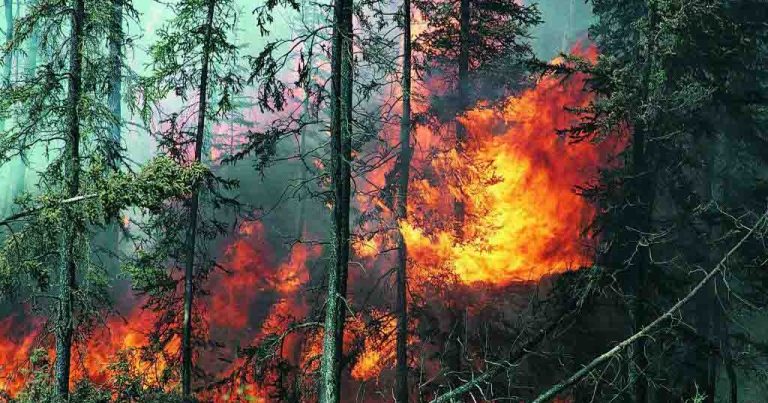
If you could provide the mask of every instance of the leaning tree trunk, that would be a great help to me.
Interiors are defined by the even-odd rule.
[[[197,236],[199,207],[200,203],[200,183],[194,185],[189,211],[189,226],[186,239],[185,281],[184,298],[182,344],[182,393],[185,400],[189,400],[191,396],[192,352],[191,342],[192,334],[193,281]],[[213,20],[215,8],[215,0],[208,0],[204,42],[203,47],[201,73],[199,87],[198,119],[195,138],[195,152],[194,159],[197,163],[201,162],[203,148],[207,108],[207,96],[209,76],[209,68],[213,28]]]
[[[403,0],[404,25],[403,34],[403,66],[402,89],[402,114],[400,128],[400,153],[396,213],[398,221],[407,220],[407,196],[411,155],[410,142],[411,120],[411,106],[410,102],[411,90],[411,19],[410,0]],[[396,281],[396,301],[397,323],[396,352],[396,377],[395,400],[401,403],[408,403],[408,379],[407,346],[408,321],[407,312],[407,247],[403,234],[398,233],[398,261]]]
[[[331,135],[332,153],[333,223],[333,259],[327,278],[328,289],[321,368],[321,403],[337,403],[340,399],[340,381],[342,361],[342,349],[346,309],[346,298],[349,250],[349,219],[351,180],[351,138],[352,80],[353,69],[352,52],[352,0],[336,0],[334,6],[334,26],[332,64],[332,131]]]
[[[59,306],[55,332],[56,344],[55,378],[57,394],[61,400],[68,401],[69,391],[71,352],[74,327],[74,297],[73,292],[76,286],[77,239],[81,237],[83,230],[83,223],[76,211],[77,207],[73,205],[63,207],[64,229],[60,248],[61,260],[59,275]],[[65,171],[65,182],[68,198],[76,197],[80,191],[80,113],[82,66],[83,29],[85,14],[84,0],[74,0],[70,42],[70,59],[67,104],[67,133],[65,149],[66,160]]]

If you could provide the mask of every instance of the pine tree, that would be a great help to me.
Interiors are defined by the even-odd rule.
[[[353,5],[351,0],[335,0],[334,6],[333,45],[331,80],[332,84],[331,159],[331,174],[333,197],[333,211],[332,260],[327,275],[327,294],[322,358],[320,371],[321,383],[320,401],[324,403],[338,403],[341,398],[340,384],[342,361],[342,353],[345,319],[348,308],[346,298],[348,267],[350,248],[350,221],[352,141],[353,43],[352,9]]]
[[[141,79],[136,93],[140,96],[140,109],[147,122],[165,113],[159,104],[173,94],[179,97],[183,103],[181,111],[160,119],[169,127],[159,133],[163,150],[181,163],[206,163],[210,144],[206,137],[207,124],[223,119],[232,109],[232,98],[243,88],[238,68],[238,48],[231,40],[237,17],[233,2],[228,0],[190,0],[173,4],[175,16],[160,31],[158,42],[151,47],[151,74]],[[177,212],[170,212],[166,218],[155,224],[161,227],[179,228],[178,220],[183,219],[184,240],[165,241],[160,244],[180,244],[183,252],[170,255],[183,266],[184,286],[181,325],[181,372],[182,394],[187,400],[192,397],[193,371],[193,346],[200,337],[202,329],[195,329],[196,317],[193,298],[201,292],[202,282],[210,271],[212,263],[205,252],[205,242],[221,233],[223,229],[206,206],[230,205],[234,203],[216,189],[217,185],[229,190],[237,183],[219,178],[207,183],[198,183],[186,202],[186,218],[182,219]],[[175,302],[165,300],[162,290],[154,289],[156,309],[173,310]],[[197,120],[193,127],[186,128],[179,117],[189,113]],[[210,88],[217,88],[219,96],[216,103],[210,103],[211,93]],[[139,286],[146,291],[154,287],[150,280]],[[177,233],[164,231],[172,239]],[[153,275],[164,277],[162,273],[154,272]],[[201,238],[201,227],[206,235]],[[159,255],[170,252],[164,249]]]
[[[466,0],[451,2],[436,0],[418,0],[413,3],[427,24],[427,28],[414,42],[414,52],[420,61],[413,66],[422,79],[431,76],[445,82],[448,89],[443,96],[433,96],[430,113],[442,121],[453,121],[456,115],[481,98],[487,99],[505,95],[507,91],[520,89],[525,83],[525,61],[533,57],[529,37],[529,30],[541,21],[536,5],[524,5],[512,0]]]
[[[54,388],[57,399],[68,400],[73,346],[77,334],[90,330],[83,327],[93,318],[101,316],[110,303],[106,290],[110,275],[92,259],[90,241],[98,228],[119,216],[121,210],[132,206],[154,208],[168,198],[186,191],[205,173],[194,165],[186,169],[163,159],[152,161],[139,174],[118,174],[107,168],[107,159],[115,153],[111,142],[103,135],[113,119],[107,105],[106,76],[110,66],[104,62],[101,54],[109,28],[101,17],[108,4],[75,0],[70,3],[37,2],[15,25],[13,40],[4,47],[3,56],[19,51],[30,38],[37,36],[48,57],[45,62],[29,69],[29,74],[3,85],[2,91],[6,96],[0,103],[0,117],[16,117],[0,134],[0,164],[37,152],[46,156],[47,163],[38,183],[39,195],[24,194],[18,199],[17,211],[8,222],[23,223],[6,237],[0,260],[4,295],[19,296],[28,293],[38,307],[51,315],[55,343]]]
[[[692,282],[691,274],[698,267],[711,267],[721,258],[730,239],[723,226],[734,226],[720,211],[743,211],[748,197],[739,197],[761,188],[759,179],[750,170],[765,163],[760,155],[743,151],[744,143],[754,144],[760,130],[756,122],[763,112],[755,107],[764,103],[765,74],[752,63],[765,57],[760,46],[745,45],[764,43],[766,33],[754,19],[766,12],[766,6],[754,4],[735,5],[717,0],[689,3],[673,0],[651,0],[626,2],[593,1],[597,21],[589,33],[602,54],[596,65],[585,68],[592,76],[589,84],[598,99],[583,112],[584,124],[569,132],[574,140],[628,135],[629,142],[621,167],[606,171],[600,186],[588,192],[602,208],[595,226],[607,248],[598,261],[617,271],[628,308],[629,332],[635,332],[649,322],[665,306],[675,301]],[[711,345],[725,352],[730,350],[722,306],[716,302],[715,283],[694,298],[699,309],[685,311],[695,330],[692,335],[679,328],[668,343],[675,344],[674,355],[650,344],[650,339],[641,338],[630,347],[626,382],[632,391],[632,401],[689,398],[698,392],[711,402],[717,395],[715,384],[720,359],[711,356]],[[725,169],[724,160],[734,150],[744,153],[745,165]],[[683,362],[691,371],[666,372],[666,368],[678,367],[670,361]],[[727,177],[746,186],[728,186]],[[662,381],[666,388],[650,387]],[[722,358],[731,367],[727,352]],[[757,206],[749,206],[749,212],[761,209]]]
[[[404,0],[402,6],[403,48],[402,83],[402,113],[400,127],[400,153],[397,164],[398,174],[398,181],[396,210],[397,220],[402,221],[407,220],[407,196],[410,173],[411,147],[411,49],[411,5],[410,0]],[[398,234],[398,248],[396,290],[397,333],[396,338],[396,377],[395,398],[398,402],[407,403],[409,391],[408,386],[408,339],[407,256],[407,247],[403,234]]]

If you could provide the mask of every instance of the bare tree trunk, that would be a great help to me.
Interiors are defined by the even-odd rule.
[[[400,161],[398,183],[396,212],[398,221],[407,219],[407,198],[411,155],[410,142],[411,120],[411,19],[410,0],[403,0],[404,25],[403,30],[403,66],[402,89],[402,112],[400,128]],[[403,234],[399,232],[398,262],[396,284],[397,335],[396,340],[396,377],[395,400],[400,403],[408,403],[408,374],[407,345],[408,325],[407,302],[407,247]]]
[[[352,22],[352,0],[336,0],[334,6],[334,27],[332,65],[332,122],[331,126],[332,162],[333,212],[334,233],[333,238],[333,261],[327,277],[328,291],[324,329],[323,352],[321,363],[321,403],[337,403],[340,399],[340,383],[344,327],[347,308],[346,299],[349,252],[349,215],[351,184],[351,120],[353,59],[352,54],[353,29]]]
[[[308,171],[305,158],[307,136],[308,136],[306,127],[301,130],[298,154],[300,160],[298,177],[300,186],[306,186],[308,175]],[[296,233],[297,239],[303,239],[306,228],[306,197],[300,197],[299,204],[299,210],[296,222]],[[307,23],[307,11],[311,10],[310,20],[307,25],[313,27],[320,23],[320,18],[315,10],[312,9],[312,3],[308,1],[304,1],[301,6],[302,14],[301,18],[303,23]],[[305,51],[307,58],[306,62],[309,70],[308,81],[313,78],[314,49],[316,37],[313,35],[305,46]],[[307,87],[302,105],[303,111],[302,118],[304,122],[309,122],[312,118],[312,114],[310,92]]]
[[[196,183],[194,187],[189,212],[189,226],[186,241],[187,252],[185,266],[185,278],[183,324],[182,341],[182,393],[185,400],[191,399],[192,351],[191,341],[192,335],[193,282],[197,236],[200,190],[200,184]],[[199,86],[198,120],[196,129],[194,161],[199,163],[202,159],[202,154],[206,121],[209,72],[209,68],[213,28],[213,20],[215,9],[215,0],[208,0],[204,42],[203,47],[201,73]]]
[[[299,210],[296,219],[296,239],[300,240],[304,239],[306,222],[305,213],[306,215],[306,202],[305,198],[300,196],[298,210]],[[305,129],[301,131],[299,143],[299,151],[298,149],[299,158],[303,161],[304,155],[303,154],[305,149],[306,135],[306,131]],[[300,172],[298,174],[299,186],[304,186],[307,179],[307,169],[302,161],[299,165]],[[307,101],[305,98],[305,105]]]
[[[301,130],[299,144],[298,155],[300,160],[298,177],[299,181],[299,186],[305,186],[306,184],[308,171],[304,161],[305,156],[307,129],[305,128]],[[299,203],[299,209],[296,222],[296,235],[299,240],[303,239],[306,225],[306,199],[300,196]],[[303,112],[302,119],[309,122],[311,113],[310,106],[310,95],[309,91],[305,91],[305,95],[302,104]],[[314,35],[307,45],[305,50],[308,56],[307,62],[311,68],[313,62],[311,57],[315,39]],[[307,7],[308,5],[303,6]]]
[[[61,249],[61,262],[59,274],[59,304],[55,335],[56,358],[55,367],[56,391],[60,400],[68,400],[69,390],[72,339],[74,330],[74,299],[73,292],[76,287],[76,275],[77,241],[83,230],[81,221],[74,205],[67,205],[63,208],[65,228],[62,234]],[[83,26],[85,17],[84,0],[74,0],[73,5],[70,44],[70,58],[67,107],[67,118],[68,132],[65,151],[67,158],[65,169],[65,181],[68,197],[75,197],[79,195],[80,187],[80,115],[79,106],[81,97]]]

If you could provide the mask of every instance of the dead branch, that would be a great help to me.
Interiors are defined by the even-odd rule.
[[[532,403],[542,403],[554,398],[559,394],[573,386],[598,366],[607,361],[639,339],[645,336],[662,323],[670,318],[684,305],[688,302],[714,277],[723,270],[728,259],[732,255],[743,245],[746,240],[752,236],[768,217],[768,211],[766,211],[754,225],[723,257],[718,263],[685,297],[681,299],[668,310],[649,324],[605,353],[597,357],[588,364],[565,380],[557,384],[538,396]]]
[[[545,340],[559,328],[559,326],[575,315],[579,308],[575,306],[573,309],[563,312],[557,319],[552,321],[533,336],[511,356],[505,362],[515,362],[520,360],[532,352],[534,348]],[[456,398],[468,392],[478,385],[491,379],[510,366],[500,363],[492,363],[493,367],[480,375],[470,380],[464,384],[452,390],[433,399],[430,403],[439,403],[452,401]]]

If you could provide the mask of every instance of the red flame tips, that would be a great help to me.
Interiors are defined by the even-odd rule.
[[[575,187],[596,176],[598,168],[609,165],[619,145],[606,142],[599,145],[585,143],[569,144],[554,133],[573,124],[575,117],[564,108],[587,106],[591,95],[583,90],[583,77],[577,74],[565,81],[546,75],[535,86],[496,105],[480,104],[459,118],[469,137],[462,153],[455,152],[454,133],[434,131],[425,126],[415,126],[414,173],[409,186],[408,219],[398,223],[408,245],[410,292],[419,293],[421,283],[445,272],[473,291],[480,282],[500,286],[515,281],[529,281],[591,263],[591,252],[585,248],[584,226],[592,217],[595,209],[573,191]],[[307,374],[317,368],[322,334],[315,329],[287,334],[290,327],[311,312],[302,292],[310,282],[309,264],[322,256],[321,246],[299,243],[287,249],[272,251],[271,236],[262,222],[243,223],[217,260],[226,271],[213,273],[205,287],[211,293],[199,302],[207,314],[211,337],[232,348],[231,364],[212,365],[211,371],[223,376],[245,361],[234,357],[234,345],[256,345],[275,334],[283,334],[279,357]],[[346,379],[361,382],[377,379],[393,365],[395,322],[386,309],[350,315],[344,348],[350,352],[356,346]],[[75,370],[74,379],[87,376],[98,383],[109,382],[109,366],[119,351],[145,347],[156,316],[135,306],[126,319],[108,319],[108,329],[79,347],[84,353],[82,369]],[[29,329],[17,329],[14,316],[0,320],[0,387],[15,395],[24,385],[24,375],[16,372],[27,360],[43,325],[37,320]],[[130,356],[128,363],[132,370],[145,375],[146,382],[159,383],[162,370],[177,365],[179,343],[178,336],[152,357]],[[373,230],[371,237],[355,236],[353,244],[357,257],[374,267],[388,258],[379,252],[395,248],[390,232]],[[266,401],[271,397],[267,388],[237,379],[232,388],[210,397],[216,401],[233,401],[241,397]],[[388,203],[376,197],[381,193],[367,188],[355,197],[361,209],[376,209],[391,230],[394,215]],[[393,164],[385,164],[366,178],[371,187],[383,187]],[[458,232],[454,224],[453,201],[460,200],[466,211]],[[363,275],[351,269],[350,282],[361,281]],[[367,320],[376,322],[377,332],[369,332]],[[593,46],[584,53],[593,58],[596,54]],[[324,163],[315,158],[312,164],[321,169]],[[414,105],[414,110],[425,110],[423,105]],[[397,133],[384,133],[394,139]]]
[[[545,76],[532,88],[523,92],[519,97],[509,97],[498,109],[482,104],[464,114],[459,120],[470,133],[464,157],[459,157],[453,149],[434,159],[419,162],[437,172],[449,172],[460,180],[445,180],[436,183],[421,179],[412,180],[410,190],[415,199],[409,210],[417,219],[400,223],[414,263],[422,271],[446,266],[466,284],[480,281],[501,284],[519,280],[534,280],[551,273],[560,272],[590,263],[590,256],[583,246],[582,230],[593,214],[593,208],[573,191],[575,187],[596,176],[598,167],[606,165],[613,152],[611,145],[596,146],[588,143],[569,144],[554,133],[575,123],[574,118],[565,108],[586,106],[591,101],[591,95],[583,90],[583,76],[577,74],[564,82],[555,77]],[[453,204],[443,191],[447,186],[453,198],[463,201],[466,212],[465,220],[461,224],[464,239],[457,239],[452,228],[435,231],[418,224],[429,221],[420,215],[421,210],[440,211]],[[586,52],[588,57],[596,53],[593,47]],[[421,128],[416,136],[426,135]]]

